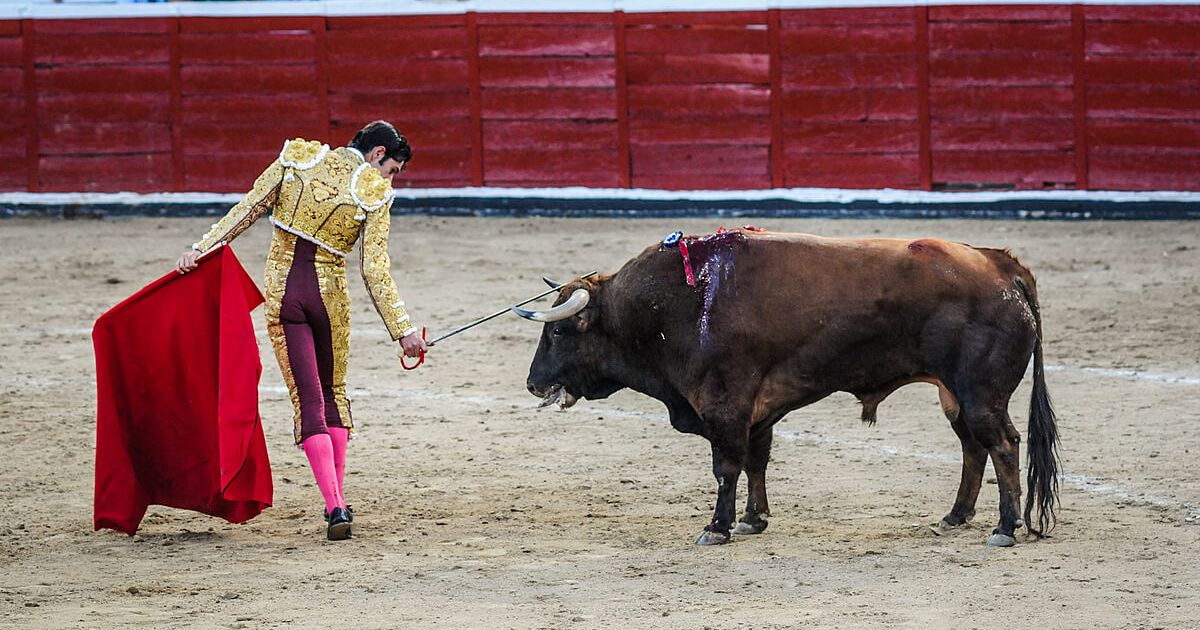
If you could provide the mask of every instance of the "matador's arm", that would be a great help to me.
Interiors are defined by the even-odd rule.
[[[404,307],[404,302],[400,300],[397,288],[390,272],[391,264],[388,249],[388,239],[390,228],[390,200],[380,208],[366,213],[360,240],[360,258],[361,272],[370,297],[393,339],[397,340],[416,332],[416,328],[410,321],[410,317]]]
[[[250,191],[197,242],[192,245],[193,249],[202,253],[207,251],[221,242],[230,242],[275,206],[283,180],[284,169],[278,158],[258,177]]]

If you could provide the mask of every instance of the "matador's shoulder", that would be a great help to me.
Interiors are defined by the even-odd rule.
[[[363,162],[355,170],[352,175],[350,185],[350,193],[352,198],[363,211],[370,212],[383,207],[391,201],[394,194],[391,179],[384,177],[378,170]],[[363,216],[359,215],[360,221]]]
[[[285,141],[279,157],[280,164],[284,167],[300,170],[305,170],[313,168],[322,162],[330,150],[328,145],[315,140],[311,141],[300,138]]]

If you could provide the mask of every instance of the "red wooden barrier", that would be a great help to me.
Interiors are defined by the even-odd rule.
[[[417,155],[401,186],[565,186],[704,188],[794,187],[1200,189],[1200,6],[962,6],[643,14],[485,14],[414,16],[0,20],[0,191],[244,191],[287,137],[302,136],[340,145],[370,119],[390,119],[411,139]]]

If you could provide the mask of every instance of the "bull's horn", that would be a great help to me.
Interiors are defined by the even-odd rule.
[[[556,289],[562,286],[561,284],[551,279],[546,276],[543,276],[542,279],[551,289]]]
[[[590,299],[590,293],[585,289],[580,288],[575,290],[565,302],[546,311],[530,311],[515,306],[511,310],[525,319],[545,323],[560,321],[576,315],[586,307]]]

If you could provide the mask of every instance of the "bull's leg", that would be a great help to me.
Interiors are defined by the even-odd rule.
[[[990,409],[973,414],[966,410],[965,421],[968,428],[977,441],[987,449],[996,472],[1000,498],[1000,521],[987,543],[994,546],[1011,546],[1016,543],[1015,530],[1021,525],[1019,511],[1021,491],[1019,472],[1019,452],[1020,436],[1002,407],[994,410]]]
[[[960,526],[973,518],[988,456],[988,451],[971,434],[960,415],[959,403],[944,386],[939,384],[939,395],[943,411],[961,442],[963,461],[960,483],[954,504],[949,513],[938,523],[941,530]]]
[[[770,515],[766,491],[765,474],[768,463],[773,434],[771,423],[762,422],[756,425],[751,435],[745,466],[748,482],[748,496],[745,511],[733,533],[740,535],[762,533],[769,525],[766,517]]]
[[[696,544],[701,545],[725,544],[730,541],[730,531],[735,515],[736,493],[737,484],[743,467],[745,440],[712,440],[713,471],[717,481],[718,491],[716,505],[712,521],[697,538]]]

